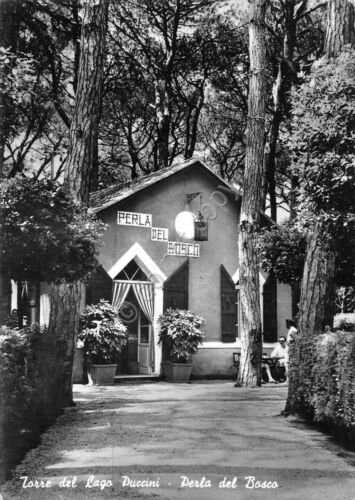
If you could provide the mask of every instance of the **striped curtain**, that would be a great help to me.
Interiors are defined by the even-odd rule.
[[[154,314],[153,291],[153,285],[150,283],[132,283],[133,290],[140,306],[145,315],[151,324],[153,324],[154,318]]]
[[[129,291],[130,287],[130,283],[128,283],[124,281],[114,281],[113,291],[113,295],[112,304],[117,310],[118,311],[125,300]]]
[[[153,284],[149,283],[133,283],[132,285],[135,295],[140,306],[145,315],[151,324],[153,326],[154,316],[154,303]],[[150,364],[153,372],[155,369],[155,360],[154,339],[154,335],[153,330],[151,325],[151,329],[150,336],[153,332],[153,337],[150,338],[149,347]]]

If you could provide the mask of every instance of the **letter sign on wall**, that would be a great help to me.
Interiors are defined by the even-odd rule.
[[[168,229],[166,228],[151,227],[151,240],[154,241],[158,241],[167,242],[168,240]]]
[[[168,249],[167,254],[169,255],[185,257],[193,257],[198,258],[199,256],[199,244],[193,244],[178,242],[173,242],[169,241],[168,244]]]
[[[117,220],[118,225],[134,226],[141,227],[152,227],[152,214],[136,213],[130,212],[118,211]]]

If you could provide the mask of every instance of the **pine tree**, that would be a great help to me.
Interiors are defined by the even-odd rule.
[[[248,106],[248,121],[246,139],[246,152],[243,195],[240,218],[239,239],[241,328],[241,363],[238,384],[244,386],[261,385],[262,330],[261,319],[259,285],[259,264],[255,241],[263,200],[264,153],[266,82],[266,56],[264,27],[266,0],[255,0],[250,3],[249,42],[250,70]]]
[[[70,129],[68,154],[65,166],[65,182],[71,195],[85,206],[88,204],[90,176],[92,168],[100,105],[105,48],[105,41],[109,0],[84,0],[83,9],[80,61],[74,111]],[[82,286],[81,282],[52,285],[49,331],[55,336],[58,362],[56,367],[60,393],[59,398],[62,405],[72,405],[72,372],[76,335],[78,329]]]

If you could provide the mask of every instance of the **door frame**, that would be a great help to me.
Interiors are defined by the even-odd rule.
[[[148,324],[143,326],[148,326],[148,342],[142,342],[141,339],[142,313],[144,315],[142,308],[140,306],[138,301],[132,288],[131,288],[123,304],[127,301],[127,302],[131,303],[136,310],[137,314],[137,320],[136,324],[137,332],[137,353],[135,361],[133,361],[137,363],[137,371],[133,374],[139,375],[137,374],[151,375],[153,367],[152,359],[153,355],[151,344],[153,340],[152,335],[152,325],[149,321]],[[114,283],[118,282],[134,284],[152,284],[148,281],[134,280],[114,280]],[[142,355],[142,350],[147,355],[144,357],[148,358],[148,362],[146,365],[142,365],[140,362]],[[131,297],[127,300],[127,298],[130,294],[131,292]],[[122,322],[127,325],[124,320],[122,318]],[[134,373],[129,371],[130,375]]]
[[[150,335],[151,339],[150,348],[152,349],[151,358],[153,360],[152,373],[150,374],[159,376],[161,371],[162,351],[161,344],[158,344],[160,327],[158,322],[158,318],[163,312],[163,286],[167,277],[160,268],[138,242],[136,242],[122,255],[121,255],[114,265],[107,271],[112,280],[117,276],[132,259],[134,259],[153,285],[154,305],[154,321],[151,327]]]

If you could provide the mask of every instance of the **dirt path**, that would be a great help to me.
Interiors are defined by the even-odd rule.
[[[246,499],[305,500],[355,500],[355,454],[345,452],[330,443],[329,438],[293,419],[286,419],[280,416],[286,396],[286,388],[279,386],[264,386],[258,389],[236,389],[231,382],[215,381],[176,385],[163,382],[119,385],[103,388],[75,386],[76,408],[68,412],[44,435],[40,446],[28,454],[17,470],[13,481],[4,485],[2,498],[45,499],[99,499],[114,498],[212,500]],[[43,482],[36,487],[35,480]]]

